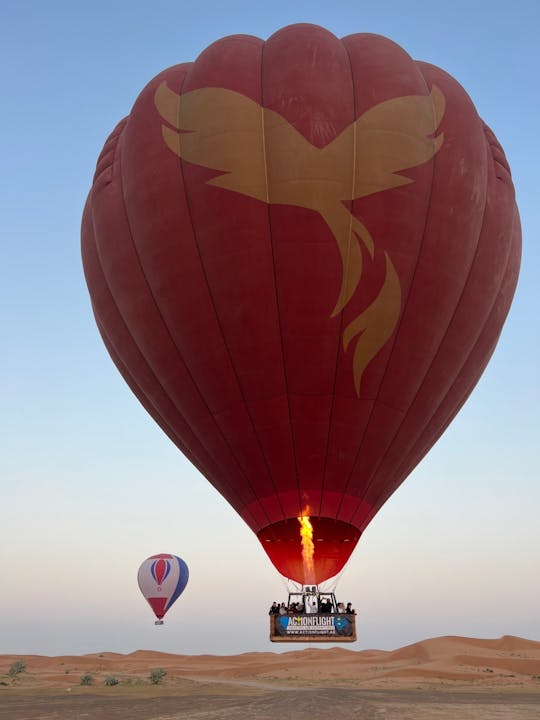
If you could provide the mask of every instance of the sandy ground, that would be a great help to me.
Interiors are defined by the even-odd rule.
[[[540,718],[540,642],[509,636],[494,640],[454,637],[433,638],[393,651],[368,650],[358,651],[340,648],[295,650],[284,653],[249,653],[236,656],[186,656],[140,651],[127,655],[104,653],[80,656],[0,656],[0,720],[219,720],[320,720],[410,720],[533,720]],[[151,684],[150,672],[158,667],[167,672],[161,684]],[[16,661],[24,661],[26,669],[13,678],[8,672]],[[114,687],[105,685],[105,678],[113,676],[119,681]],[[81,685],[81,677],[91,675],[92,685]]]

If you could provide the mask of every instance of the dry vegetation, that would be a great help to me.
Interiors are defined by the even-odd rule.
[[[78,717],[83,707],[87,720],[204,718],[224,718],[269,720],[277,715],[280,720],[323,717],[329,720],[381,717],[419,720],[423,718],[511,718],[516,720],[540,717],[540,642],[508,636],[492,640],[455,637],[432,638],[394,651],[367,650],[357,651],[340,648],[295,650],[283,653],[248,653],[236,656],[188,656],[139,651],[126,655],[105,652],[81,656],[0,656],[0,720],[51,720]],[[23,664],[25,668],[16,673],[12,671]]]

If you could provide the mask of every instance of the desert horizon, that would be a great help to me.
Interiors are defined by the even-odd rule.
[[[280,652],[248,652],[237,655],[179,655],[143,649],[126,654],[111,652],[59,656],[0,654],[0,720],[76,718],[83,707],[86,718],[154,718],[158,719],[231,717],[264,720],[278,714],[283,718],[374,718],[383,712],[387,718],[513,718],[536,718],[540,710],[540,641],[508,635],[492,639],[452,636],[430,638],[392,650],[311,647]]]
[[[106,676],[116,673],[119,685],[143,681],[145,672],[157,667],[163,668],[167,674],[160,685],[165,686],[175,679],[261,681],[275,684],[297,682],[322,682],[334,685],[363,685],[373,687],[399,683],[429,682],[518,688],[526,686],[540,690],[540,642],[510,635],[505,635],[495,639],[452,636],[429,638],[392,650],[367,649],[357,650],[351,647],[307,647],[282,651],[255,651],[236,654],[176,654],[140,648],[130,653],[103,652],[71,655],[0,654],[0,676],[3,688],[69,687],[77,683],[76,673],[91,674],[94,689]],[[24,663],[24,670],[12,676],[9,672],[11,666],[18,662]]]

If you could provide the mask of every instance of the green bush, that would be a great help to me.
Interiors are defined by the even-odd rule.
[[[105,679],[103,683],[107,686],[113,686],[119,684],[119,680],[117,677],[108,675]]]
[[[25,671],[26,665],[24,661],[15,661],[11,666],[9,670],[9,676],[13,678]]]
[[[88,686],[93,684],[93,678],[91,674],[86,674],[80,677],[80,685]]]
[[[150,680],[152,684],[159,684],[167,674],[165,670],[161,668],[157,668],[152,670],[151,671],[150,676]]]

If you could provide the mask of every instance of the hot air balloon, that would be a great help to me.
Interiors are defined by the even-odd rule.
[[[112,360],[141,403],[169,437],[251,527],[279,573],[298,582],[317,584],[340,573],[367,525],[443,433],[476,385],[494,350],[511,303],[519,272],[521,233],[510,170],[501,146],[457,81],[437,67],[414,60],[392,40],[373,34],[356,34],[340,39],[321,27],[303,24],[282,28],[266,41],[243,34],[224,38],[209,46],[195,61],[166,69],[145,86],[130,112],[111,133],[100,156],[82,219],[82,257],[96,323]],[[303,545],[300,532],[306,525],[309,537]]]
[[[170,608],[182,593],[186,587],[189,577],[188,565],[180,557],[170,554],[162,553],[151,556],[144,561],[139,568],[137,576],[138,584],[141,592],[149,604],[157,618],[155,625],[163,625],[163,618]]]

